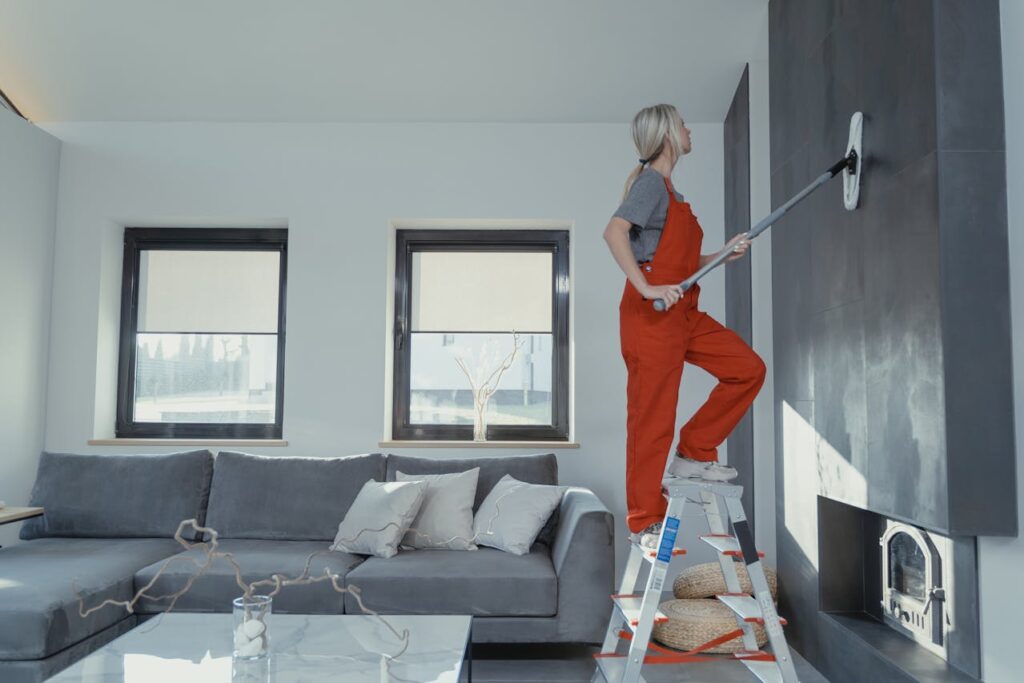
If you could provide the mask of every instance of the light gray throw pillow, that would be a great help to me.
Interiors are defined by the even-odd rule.
[[[426,481],[380,482],[370,480],[365,483],[338,527],[338,531],[331,549],[357,554],[364,554],[387,558],[394,556],[397,552],[397,546],[418,512],[422,503],[427,486]]]
[[[413,548],[425,548],[459,550],[474,550],[478,547],[473,541],[473,506],[480,469],[476,467],[464,472],[432,475],[420,474],[414,475],[396,472],[396,481],[409,481],[424,480],[427,484],[424,500],[410,530],[403,539],[402,545]]]
[[[517,480],[510,475],[505,475],[493,488],[481,504],[474,519],[474,532],[477,544],[492,547],[518,555],[527,554],[545,523],[560,503],[566,487],[560,486],[528,484]]]

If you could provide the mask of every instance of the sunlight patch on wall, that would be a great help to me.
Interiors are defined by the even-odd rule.
[[[817,436],[813,426],[791,404],[782,401],[782,426],[784,505],[784,524],[790,536],[794,539],[809,562],[818,570],[818,550],[816,506],[806,501],[817,495],[819,479],[815,453]],[[813,411],[813,402],[803,402]]]

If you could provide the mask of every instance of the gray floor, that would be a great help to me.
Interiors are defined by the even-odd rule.
[[[592,654],[599,649],[576,646],[479,646],[475,648],[472,669],[474,683],[567,683],[590,682],[594,670],[594,660]],[[645,680],[649,683],[685,682],[730,683],[757,683],[757,679],[737,661],[724,661],[704,664],[646,666],[643,673]],[[798,654],[793,652],[800,683],[827,683],[829,682]],[[468,681],[467,672],[463,670],[462,682]]]

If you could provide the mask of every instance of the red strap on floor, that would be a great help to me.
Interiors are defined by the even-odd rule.
[[[644,660],[645,664],[667,664],[721,661],[722,656],[701,656],[700,653],[743,635],[742,629],[735,629],[683,653],[660,646],[652,640],[649,644],[649,648],[666,654],[652,655],[646,655]],[[770,653],[746,654],[743,659],[751,660],[774,661],[774,657]],[[620,638],[632,641],[633,633],[622,629],[619,633]]]

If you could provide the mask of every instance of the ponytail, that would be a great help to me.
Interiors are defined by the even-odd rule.
[[[643,109],[636,114],[632,122],[632,132],[633,140],[641,162],[631,171],[625,183],[622,199],[624,201],[634,183],[646,164],[657,158],[663,153],[666,140],[668,141],[677,158],[683,154],[683,146],[677,123],[680,119],[677,109],[671,104],[658,104]]]

